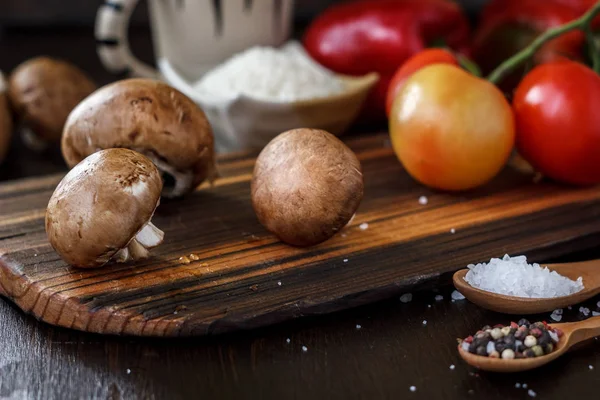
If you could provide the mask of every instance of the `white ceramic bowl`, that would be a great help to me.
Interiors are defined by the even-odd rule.
[[[336,76],[345,83],[345,91],[328,97],[291,102],[271,102],[240,95],[233,98],[221,98],[197,91],[188,80],[168,62],[165,58],[158,60],[159,69],[165,81],[188,96],[204,110],[214,130],[217,152],[225,152],[252,149],[261,149],[274,137],[287,130],[297,128],[317,128],[326,130],[336,135],[342,134],[352,123],[358,115],[369,92],[379,78],[375,72],[362,77]]]

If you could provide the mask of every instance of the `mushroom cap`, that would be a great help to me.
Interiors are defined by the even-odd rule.
[[[12,132],[12,116],[8,104],[7,96],[5,92],[6,90],[6,86],[2,72],[0,72],[0,163],[3,161],[10,145],[10,140]]]
[[[313,129],[295,129],[280,134],[263,149],[256,161],[251,187],[253,207],[261,224],[285,242],[297,246],[305,246],[319,243],[329,238],[345,226],[357,210],[363,195],[363,179],[360,163],[356,156],[344,143],[326,131]]]
[[[69,114],[78,103],[96,89],[96,85],[84,72],[74,65],[67,62],[46,57],[37,57],[20,64],[12,73],[9,78],[9,99],[16,114],[38,137],[47,142],[59,142],[62,134],[63,128]]]
[[[126,149],[108,149],[93,154],[74,167],[61,181],[50,199],[46,214],[46,231],[51,245],[66,262],[74,266],[83,267],[96,267],[104,265],[116,252],[125,247],[152,217],[159,201],[162,188],[162,180],[159,172],[151,161],[139,153]]]
[[[84,100],[70,114],[63,133],[62,146],[63,157],[69,166],[73,166],[89,155],[100,149],[120,147],[133,149],[152,158],[161,170],[163,163],[180,173],[189,173],[193,175],[186,191],[191,191],[206,179],[213,179],[216,173],[214,157],[214,141],[211,127],[203,111],[190,99],[180,92],[164,83],[149,79],[127,79],[102,87]]]

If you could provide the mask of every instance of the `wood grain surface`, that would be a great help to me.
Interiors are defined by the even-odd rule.
[[[46,203],[61,176],[52,176],[19,181],[0,186],[0,278],[2,292],[25,311],[48,323],[90,332],[147,336],[194,336],[251,328],[305,315],[330,312],[388,297],[404,289],[463,267],[469,263],[504,254],[534,254],[543,257],[560,255],[565,245],[585,247],[592,244],[584,238],[600,233],[600,192],[596,189],[573,189],[547,183],[535,184],[527,177],[508,171],[480,191],[459,195],[434,193],[415,183],[401,168],[390,149],[385,134],[357,140],[351,143],[363,166],[366,184],[364,200],[354,220],[336,237],[318,246],[302,249],[283,245],[260,226],[250,206],[249,191],[253,157],[242,154],[224,156],[220,163],[221,178],[214,187],[204,187],[184,200],[163,202],[153,221],[166,233],[166,242],[153,252],[153,257],[134,265],[115,264],[96,270],[78,270],[65,265],[47,243],[43,222]],[[422,194],[428,197],[428,205],[417,201]]]

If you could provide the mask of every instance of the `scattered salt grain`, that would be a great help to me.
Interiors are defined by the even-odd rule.
[[[432,307],[430,303],[429,305],[428,303],[427,308],[431,308]]]
[[[359,227],[361,230],[365,230],[368,229],[369,225],[369,224],[365,222],[366,223],[361,223],[359,226]]]
[[[348,262],[348,259],[343,259],[343,262],[346,263]]]
[[[286,344],[287,342],[289,344],[291,341],[290,337],[289,339],[288,337],[286,340]]]
[[[359,324],[357,324],[356,327],[357,330],[359,330],[363,327]]]
[[[515,386],[515,388],[519,389],[520,387],[521,389],[521,384],[520,383],[516,383]]]
[[[428,203],[428,198],[425,196],[420,196],[418,200],[419,204],[423,205],[427,205]]]
[[[563,310],[561,309],[557,309],[555,310],[554,310],[550,316],[550,317],[553,321],[560,322],[562,319]]]
[[[131,370],[129,369],[127,369],[126,372],[127,374],[131,374]]]
[[[451,365],[450,365],[449,369],[452,370],[456,369],[455,368],[455,365],[453,364]]]
[[[600,301],[597,302],[597,307],[600,308]]]
[[[567,306],[568,310],[572,310],[572,306],[568,306],[568,308]]]
[[[203,76],[195,85],[196,90],[212,95],[229,98],[243,94],[250,97],[267,101],[291,102],[301,100],[326,97],[344,91],[344,83],[335,77],[333,73],[315,63],[297,43],[291,43],[280,49],[269,47],[253,47],[235,55]]]
[[[426,324],[427,326],[427,320],[423,320],[422,324],[425,326]]]
[[[465,298],[466,297],[459,292],[460,291],[454,290],[451,295],[451,298],[454,300],[464,300]]]
[[[309,349],[305,346],[302,346],[302,350],[303,352],[307,352],[308,350]]]
[[[282,282],[280,281],[277,282],[278,286],[282,286]]]
[[[436,295],[434,299],[437,301],[441,301],[443,300],[443,296],[441,295]]]
[[[410,386],[409,389],[411,392],[415,392],[417,390],[415,386]]]
[[[455,228],[451,228],[450,231],[451,234],[455,234],[456,232]]]
[[[594,369],[594,366],[593,365],[589,365],[589,369],[592,370]]]
[[[587,317],[588,316],[590,315],[590,309],[582,306],[582,307],[579,308],[579,312],[583,314],[583,315]]]
[[[529,386],[525,383],[523,383],[522,386],[523,389],[527,389],[528,387]]]
[[[406,293],[400,296],[400,301],[403,303],[407,303],[411,301],[412,301],[412,297],[413,297],[411,293]]]
[[[529,388],[528,392],[527,392],[530,397],[535,397],[537,396],[536,392],[530,389]]]
[[[592,311],[592,316],[600,316],[600,312],[594,311]]]
[[[528,264],[525,256],[512,257],[505,255],[502,259],[492,258],[489,263],[472,264],[468,265],[469,270],[464,279],[472,286],[486,291],[518,297],[533,298],[548,298],[564,296],[579,292],[584,288],[581,277],[574,281],[561,275],[554,271],[550,271],[547,267],[543,268],[538,264]]]

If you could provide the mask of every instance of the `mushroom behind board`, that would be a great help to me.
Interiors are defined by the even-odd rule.
[[[46,57],[37,57],[20,64],[11,74],[9,80],[9,98],[16,115],[23,125],[22,135],[25,142],[28,147],[41,150],[49,143],[59,143],[64,125],[69,114],[78,103],[96,89],[96,85],[85,73],[75,66],[67,62]]]
[[[74,167],[61,181],[50,199],[46,214],[46,230],[50,243],[64,261],[76,267],[89,268],[100,267],[113,258],[121,262],[148,257],[148,249],[158,245],[162,242],[164,234],[150,222],[155,210],[159,203],[162,184],[160,173],[150,160],[138,153],[127,149],[108,149],[93,154]]]
[[[175,197],[191,192],[206,179],[212,180],[216,175],[212,129],[203,111],[191,100],[180,92],[161,82],[148,79],[127,79],[102,87],[84,100],[75,108],[69,117],[64,130],[62,142],[62,150],[65,161],[71,167],[89,155],[101,149],[117,147],[130,148],[143,154],[152,160],[162,173],[173,178],[174,182],[172,187],[166,187],[163,194],[168,197]]]
[[[0,72],[0,163],[3,161],[8,151],[10,145],[10,141],[12,130],[12,117],[8,105],[6,93],[6,84],[2,72]]]

